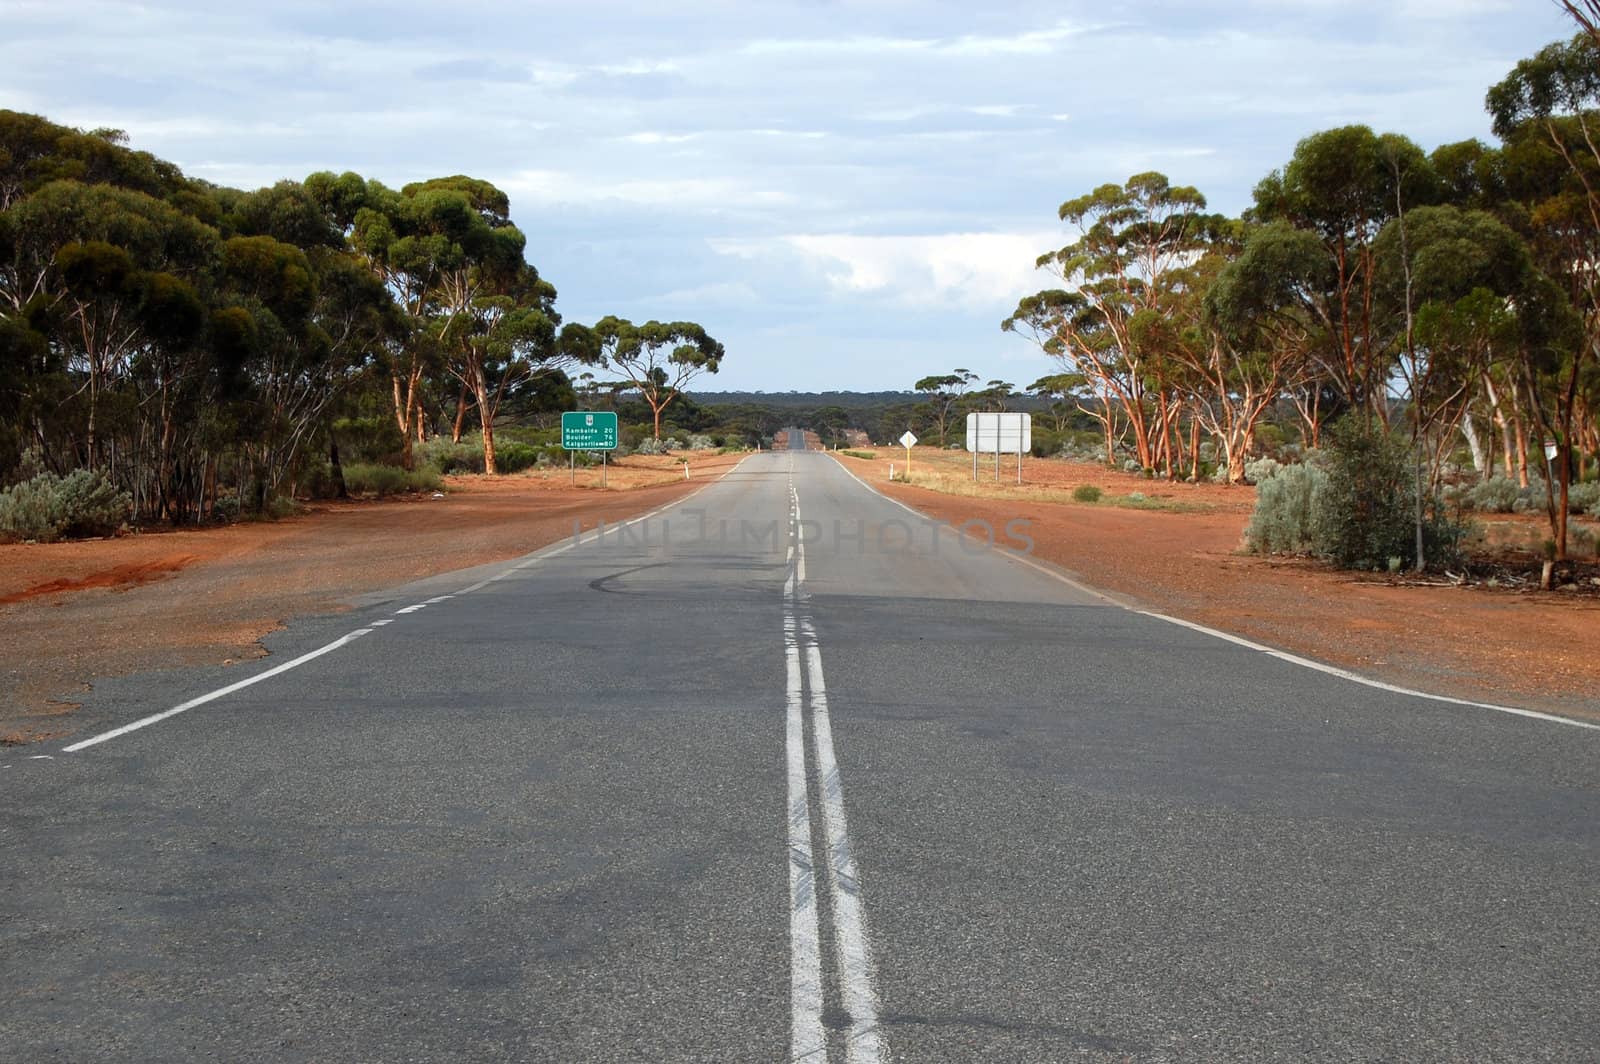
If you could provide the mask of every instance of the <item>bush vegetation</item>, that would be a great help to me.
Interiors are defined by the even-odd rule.
[[[1416,469],[1408,440],[1356,414],[1334,425],[1329,433],[1331,442],[1321,458],[1326,470],[1307,464],[1279,468],[1261,481],[1246,538],[1249,548],[1260,553],[1308,551],[1346,568],[1391,569],[1414,565],[1416,558]],[[1458,564],[1468,526],[1446,515],[1439,499],[1424,499],[1422,518],[1423,551],[1429,565]]]
[[[1257,553],[1307,553],[1316,548],[1317,516],[1328,481],[1328,475],[1314,466],[1300,464],[1281,467],[1257,482],[1257,499],[1246,534],[1246,541],[1250,550]]]
[[[430,468],[422,468],[411,471],[395,466],[367,463],[352,463],[344,466],[343,471],[347,489],[351,494],[383,496],[407,492],[435,491],[441,489],[442,483],[439,472]]]
[[[63,538],[103,535],[116,531],[130,515],[131,497],[127,492],[118,492],[103,473],[77,469],[63,478],[46,471],[0,492],[0,537],[24,541],[50,542]]]

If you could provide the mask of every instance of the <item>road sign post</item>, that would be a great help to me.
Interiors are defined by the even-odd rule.
[[[993,452],[995,456],[995,481],[999,478],[1000,454],[1014,452],[1018,455],[1017,483],[1022,484],[1022,458],[1025,451],[1031,449],[1031,415],[1023,412],[1002,412],[998,413],[971,413],[967,415],[966,448],[973,456],[973,479],[978,480],[978,454]]]
[[[909,475],[911,467],[911,449],[918,441],[917,437],[908,430],[899,438],[899,442],[906,448],[906,461],[905,478],[909,483]],[[891,466],[891,479],[893,479],[893,472]]]
[[[607,459],[609,452],[617,448],[619,439],[618,418],[616,412],[599,412],[575,411],[563,412],[561,420],[561,446],[570,452],[572,481],[575,485],[575,452],[580,451],[600,451],[602,455],[601,487],[607,487]]]

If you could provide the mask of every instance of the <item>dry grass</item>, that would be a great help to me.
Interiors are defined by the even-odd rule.
[[[970,454],[919,448],[915,449],[908,478],[904,465],[904,450],[899,451],[899,461],[894,461],[896,481],[954,496],[1024,502],[1043,502],[1079,506],[1099,506],[1186,513],[1212,512],[1218,507],[1208,499],[1176,497],[1176,488],[1193,489],[1188,485],[1174,485],[1108,470],[1091,464],[1052,459],[1025,458],[1022,484],[1016,483],[1017,468],[1015,456],[1001,458],[999,480],[994,479],[994,458],[980,459],[978,480],[973,480]],[[1074,500],[1073,490],[1083,482],[1101,486],[1104,493],[1099,502],[1091,503]],[[860,475],[864,466],[883,466],[889,459],[869,461],[847,452],[832,452]]]

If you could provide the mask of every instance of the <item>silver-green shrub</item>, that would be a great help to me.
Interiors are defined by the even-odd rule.
[[[0,538],[49,542],[63,538],[109,534],[121,526],[128,516],[131,504],[131,495],[114,489],[103,473],[78,469],[62,478],[46,471],[0,492]]]
[[[1600,507],[1600,481],[1591,481],[1570,485],[1568,495],[1569,512],[1576,514],[1591,512]]]
[[[1315,545],[1321,502],[1329,476],[1321,469],[1305,464],[1283,466],[1258,482],[1256,502],[1246,534],[1248,548],[1257,553],[1297,553],[1311,551]]]
[[[1245,462],[1244,471],[1246,480],[1253,484],[1259,485],[1268,480],[1286,467],[1271,457],[1262,457]]]
[[[1511,513],[1527,489],[1522,489],[1514,479],[1501,475],[1497,475],[1471,488],[1466,494],[1465,501],[1473,510],[1488,513]]]

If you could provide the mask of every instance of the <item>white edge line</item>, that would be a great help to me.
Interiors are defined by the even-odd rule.
[[[1458,698],[1413,689],[1385,682],[1250,640],[1246,638],[1197,623],[1129,604],[1088,586],[1034,560],[987,544],[988,548],[1011,560],[1025,565],[1098,600],[1136,614],[1163,621],[1261,652],[1280,660],[1378,690],[1449,704],[1489,710],[1589,730],[1600,731],[1600,724],[1524,708]],[[946,524],[880,491],[834,457],[835,465],[874,494],[898,506],[922,520],[934,522],[936,529],[949,531],[959,537],[960,533]]]
[[[367,627],[352,632],[321,647],[248,678],[205,694],[164,711],[137,720],[62,748],[62,753],[73,753],[159,722],[281,674],[342,647],[362,636],[370,633],[375,629]],[[544,558],[556,555],[574,547],[574,541],[570,540],[552,549],[546,548],[536,552],[520,565],[514,564],[504,571],[459,591],[439,596],[426,602],[398,610],[397,614],[407,614],[430,604],[478,590]],[[671,507],[681,504],[742,466],[752,456],[747,456],[715,480],[702,482],[696,489],[639,517],[620,523],[614,527],[622,527],[645,521]],[[386,625],[389,621],[375,622]]]
[[[321,647],[255,675],[205,694],[167,710],[140,719],[63,748],[62,753],[72,753],[143,728],[243,689],[290,670],[342,647],[371,632],[371,628],[362,628],[347,634]]]

